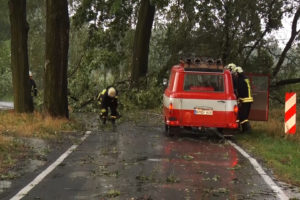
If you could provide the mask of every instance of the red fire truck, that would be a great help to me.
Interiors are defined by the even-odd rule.
[[[205,62],[199,62],[199,59],[195,62],[187,61],[181,61],[179,64],[172,67],[167,88],[165,90],[163,97],[163,109],[165,125],[167,135],[174,135],[174,129],[180,127],[195,127],[200,129],[211,127],[222,129],[237,129],[238,127],[237,119],[238,113],[238,105],[236,96],[234,92],[232,76],[230,71],[225,69],[221,63],[213,61]],[[257,84],[267,84],[260,87],[252,87],[255,88],[266,88],[261,92],[253,91],[254,101],[256,96],[260,99],[257,103],[253,103],[249,118],[253,120],[267,120],[268,114],[268,85],[269,81],[268,76],[261,76],[251,75],[250,82],[255,76]]]

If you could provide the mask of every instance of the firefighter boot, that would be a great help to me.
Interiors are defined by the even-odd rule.
[[[242,132],[247,133],[245,132],[250,132],[251,131],[251,127],[249,122],[248,121],[242,124]]]

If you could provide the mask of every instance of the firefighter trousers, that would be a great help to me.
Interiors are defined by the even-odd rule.
[[[250,112],[251,104],[253,103],[249,102],[246,102],[248,103],[241,103],[239,109],[239,113],[238,115],[240,124],[242,128],[243,133],[244,132],[250,130],[250,124],[248,120],[248,117]]]
[[[100,117],[103,123],[104,124],[105,124],[108,117],[108,109],[110,109],[110,118],[113,124],[115,123],[115,119],[116,119],[118,115],[117,110],[117,106],[113,105],[108,105],[106,106],[101,106],[100,111]]]

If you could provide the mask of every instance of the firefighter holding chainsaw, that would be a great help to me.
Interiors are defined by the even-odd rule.
[[[239,111],[238,115],[239,119],[239,123],[242,128],[242,132],[247,132],[251,130],[251,127],[248,118],[250,111],[251,105],[253,101],[253,98],[251,92],[251,88],[249,79],[245,75],[242,68],[238,66],[239,67],[234,68],[233,71],[235,78],[236,76],[237,84],[237,96],[239,104]]]
[[[97,98],[97,100],[100,105],[100,118],[103,124],[106,124],[107,119],[110,119],[111,120],[113,125],[115,124],[115,120],[119,117],[119,115],[117,111],[118,103],[118,93],[116,89],[114,87],[110,86],[100,92]],[[108,112],[110,108],[110,117],[108,118]]]

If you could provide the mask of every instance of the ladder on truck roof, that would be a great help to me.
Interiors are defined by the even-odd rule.
[[[193,59],[189,58],[184,58],[186,59],[181,58],[180,60],[180,64],[184,69],[186,71],[195,71],[214,72],[223,72],[224,68],[221,59],[213,60],[215,59],[207,58],[198,58],[198,57]]]

